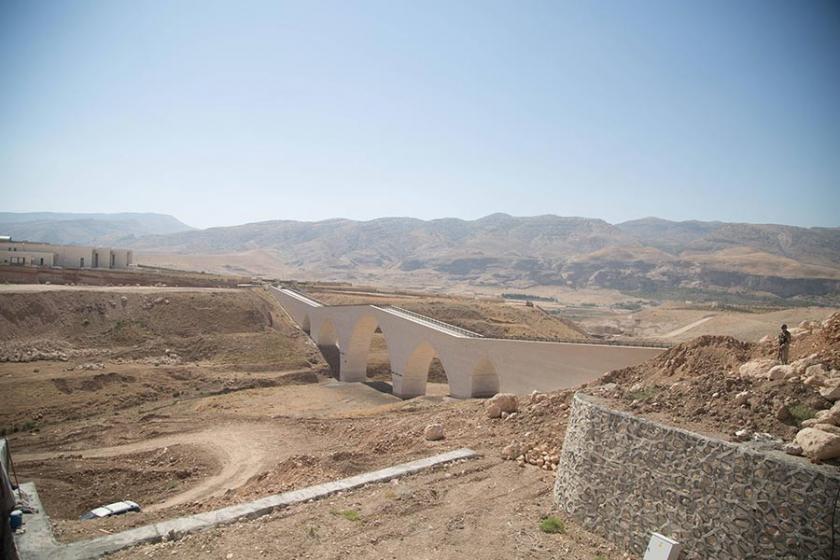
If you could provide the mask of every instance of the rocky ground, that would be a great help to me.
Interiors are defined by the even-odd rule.
[[[759,343],[748,343],[726,336],[703,336],[675,347],[645,364],[611,372],[587,390],[611,399],[615,406],[702,432],[715,434],[737,441],[752,439],[774,441],[792,454],[804,454],[813,460],[824,461],[840,458],[840,404],[836,404],[840,395],[840,318],[839,312],[820,323],[808,321],[793,329],[789,365],[781,365],[775,360],[776,348],[775,338],[768,336]]]

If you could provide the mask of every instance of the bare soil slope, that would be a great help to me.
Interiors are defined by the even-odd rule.
[[[772,362],[776,355],[777,347],[773,338],[761,343],[747,343],[728,336],[711,336],[705,335],[674,347],[651,360],[637,366],[611,372],[600,379],[597,385],[589,390],[608,396],[618,406],[699,431],[731,437],[738,430],[768,433],[789,442],[794,437],[803,421],[832,406],[832,402],[820,395],[819,386],[804,384],[802,375],[773,379],[740,374],[739,367],[750,360],[765,359]],[[796,329],[790,351],[790,362],[807,358],[809,363],[823,364],[826,370],[840,369],[840,312],[823,322],[821,327],[805,330]]]
[[[59,352],[54,359],[110,357],[127,359],[156,358],[165,363],[178,363],[211,359],[217,362],[245,364],[271,363],[276,367],[308,367],[304,343],[296,327],[291,324],[272,298],[258,290],[161,290],[154,292],[126,288],[121,291],[105,290],[89,290],[0,293],[0,361],[26,361],[47,352]]]

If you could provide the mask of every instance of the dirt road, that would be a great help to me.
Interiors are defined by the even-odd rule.
[[[300,450],[307,442],[305,435],[284,430],[283,437],[279,437],[277,426],[256,422],[223,425],[199,432],[180,433],[118,446],[104,447],[72,452],[74,456],[84,459],[118,457],[140,452],[157,450],[179,445],[199,446],[213,455],[222,467],[216,475],[205,478],[187,490],[158,503],[144,506],[145,510],[151,512],[220,495],[226,491],[243,485],[255,475]],[[37,461],[59,458],[67,452],[58,452],[26,453],[18,454],[16,460],[20,462]]]
[[[714,318],[714,316],[710,315],[702,318],[689,324],[671,331],[663,335],[662,334],[662,338],[672,338],[680,335],[687,332],[692,329]]]

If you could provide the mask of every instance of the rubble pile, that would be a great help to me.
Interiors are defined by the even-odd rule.
[[[840,312],[822,322],[806,321],[791,330],[790,364],[780,364],[775,357],[777,349],[775,338],[771,336],[755,345],[724,336],[704,336],[674,347],[646,363],[606,374],[587,391],[615,402],[619,407],[673,423],[683,424],[696,431],[724,434],[734,441],[752,441],[774,446],[791,454],[802,454],[814,461],[840,460]]]
[[[565,426],[570,410],[570,401],[574,391],[567,390],[549,393],[533,392],[521,406],[508,413],[503,412],[501,418],[508,424],[515,426],[515,434],[523,434],[503,448],[501,452],[501,459],[515,461],[521,468],[529,465],[553,472],[558,466]],[[488,414],[495,409],[490,400],[486,406]],[[506,395],[501,395],[499,399],[509,400]]]
[[[65,344],[56,343],[55,341],[46,340],[22,341],[14,341],[6,340],[0,347],[0,362],[26,363],[44,360],[49,361],[67,361],[78,353]]]

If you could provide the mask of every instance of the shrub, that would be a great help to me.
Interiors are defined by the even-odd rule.
[[[810,407],[801,403],[796,403],[788,407],[788,410],[795,422],[798,427],[804,421],[815,417],[816,411]]]
[[[333,513],[353,522],[359,521],[361,519],[360,515],[357,511],[353,510],[345,510],[343,511],[334,511]]]
[[[637,400],[641,402],[648,400],[655,396],[659,393],[659,388],[654,386],[649,386],[633,391],[629,392],[627,396],[629,400]]]
[[[545,533],[555,534],[557,533],[564,534],[566,530],[564,522],[558,516],[548,516],[543,518],[542,518],[539,524],[540,530]]]

